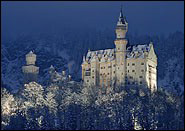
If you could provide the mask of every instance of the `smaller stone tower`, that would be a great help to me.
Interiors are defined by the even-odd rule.
[[[22,70],[24,74],[24,82],[25,84],[33,81],[37,82],[37,79],[39,71],[39,67],[35,66],[36,59],[36,55],[31,51],[26,55],[26,66],[24,66],[23,65]]]

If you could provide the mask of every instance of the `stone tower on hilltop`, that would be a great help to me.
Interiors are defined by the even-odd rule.
[[[24,74],[24,83],[28,83],[34,81],[36,82],[37,80],[38,75],[39,71],[39,67],[35,66],[36,59],[36,55],[31,51],[26,55],[26,66],[24,66],[23,65],[22,70]]]

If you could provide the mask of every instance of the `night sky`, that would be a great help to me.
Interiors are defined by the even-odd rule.
[[[180,31],[184,32],[184,1],[174,2],[164,2],[160,1],[156,2],[137,2],[133,1],[129,2],[123,2],[119,1],[115,2],[89,2],[91,1],[83,2],[47,2],[42,2],[2,2],[2,38],[10,38],[15,37],[22,33],[32,33],[34,34],[40,32],[50,32],[60,30],[61,32],[63,28],[71,28],[77,31],[81,29],[87,29],[91,28],[96,29],[107,29],[114,30],[117,22],[120,10],[121,4],[123,5],[123,13],[126,17],[129,24],[129,33],[137,33],[143,35],[158,35],[162,34],[167,35],[176,31]]]

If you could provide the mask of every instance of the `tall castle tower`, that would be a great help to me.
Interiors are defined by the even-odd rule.
[[[125,84],[125,80],[126,64],[126,46],[128,41],[127,40],[125,37],[126,37],[126,34],[128,30],[128,24],[125,18],[123,16],[122,9],[121,7],[120,15],[117,23],[116,32],[116,40],[114,41],[116,48],[116,81],[117,85],[124,84]]]
[[[23,65],[22,70],[24,74],[24,83],[28,83],[33,81],[37,81],[37,77],[39,72],[39,67],[35,66],[36,59],[36,55],[31,51],[26,55],[26,66],[24,66]]]

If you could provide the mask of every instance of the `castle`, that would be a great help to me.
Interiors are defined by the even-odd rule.
[[[39,67],[35,66],[36,58],[36,54],[34,54],[31,50],[26,56],[26,66],[23,66],[22,69],[24,76],[24,83],[28,83],[33,81],[37,81],[37,79],[39,71]]]
[[[36,82],[38,81],[39,67],[35,66],[36,58],[36,54],[35,54],[31,51],[27,54],[26,55],[26,66],[24,66],[22,67],[22,71],[24,75],[24,83],[27,84],[27,83],[35,81]],[[48,72],[50,74],[50,78],[49,82],[54,83],[68,82],[71,81],[71,76],[69,75],[67,75],[65,71],[62,71],[62,73],[58,73],[53,66],[54,65],[51,65]]]
[[[116,29],[116,39],[114,42],[116,48],[112,49],[107,49],[103,50],[93,51],[88,50],[87,57],[83,56],[82,71],[82,79],[85,86],[93,86],[93,85],[101,87],[105,87],[107,89],[111,89],[108,87],[121,86],[133,86],[137,85],[146,86],[152,90],[150,91],[157,91],[157,57],[154,51],[153,43],[151,42],[146,45],[131,45],[133,46],[127,44],[128,42],[126,38],[126,34],[128,30],[128,24],[121,10]],[[39,72],[39,67],[35,66],[36,59],[36,55],[31,51],[26,55],[26,66],[22,66],[22,70],[24,74],[24,83],[28,83],[32,81],[37,81],[37,77]],[[62,75],[58,75],[56,71],[53,77],[57,77],[53,80],[57,80],[63,76],[64,76],[65,72],[62,73]],[[53,69],[51,65],[51,70]]]
[[[151,91],[156,91],[157,89],[157,57],[154,51],[153,43],[151,41],[149,44],[145,45],[135,45],[131,46],[127,44],[128,42],[125,36],[128,30],[128,24],[121,10],[116,29],[116,39],[114,42],[116,48],[112,49],[109,49],[93,51],[88,50],[87,57],[83,56],[82,71],[82,79],[85,85],[88,86],[95,85],[100,87],[104,87],[108,89],[110,87],[124,85],[130,86],[139,85],[144,85],[151,89]]]

